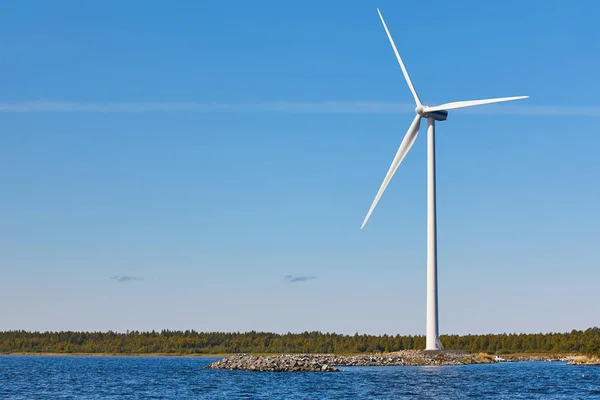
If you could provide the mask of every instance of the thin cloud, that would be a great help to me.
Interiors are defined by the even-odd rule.
[[[286,275],[285,278],[288,281],[294,283],[298,282],[302,282],[315,279],[318,277],[314,276],[297,276],[295,277],[291,275]]]
[[[88,102],[26,101],[24,102],[0,103],[0,112],[9,113],[37,113],[42,112],[59,113],[140,113],[177,112],[212,113],[276,113],[299,114],[393,114],[414,113],[414,104],[372,101],[333,101],[311,102],[288,102],[284,101],[240,104],[226,103],[166,102],[108,102],[100,103]],[[585,116],[600,117],[600,106],[573,106],[533,105],[525,103],[515,104],[489,105],[450,111],[469,114],[496,115],[566,116]]]
[[[306,113],[310,114],[321,113],[393,113],[406,112],[415,109],[412,105],[378,102],[341,102],[335,101],[313,102],[274,102],[239,104],[176,102],[157,103],[151,102],[110,102],[100,103],[78,102],[38,101],[26,101],[28,102],[0,103],[0,112],[10,113],[31,112],[54,112],[125,113],[172,112],[199,112],[212,113],[216,112],[253,113],[261,112],[270,113]]]
[[[136,281],[143,281],[144,279],[143,277],[129,276],[113,276],[109,278],[112,279],[113,279],[119,282]]]
[[[544,106],[534,105],[524,105],[516,106],[508,105],[500,105],[477,107],[472,107],[456,110],[452,110],[449,112],[460,112],[468,114],[495,115],[521,115],[544,116],[583,116],[600,117],[600,106],[556,106],[548,105]]]

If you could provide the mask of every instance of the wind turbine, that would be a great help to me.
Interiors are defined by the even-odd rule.
[[[419,131],[421,119],[426,118],[428,122],[427,132],[428,136],[427,157],[428,200],[427,231],[427,308],[426,331],[426,350],[439,350],[444,349],[439,339],[438,314],[437,269],[436,196],[435,147],[435,121],[446,121],[448,114],[448,110],[527,98],[529,96],[521,96],[452,102],[434,106],[427,106],[422,103],[414,87],[404,64],[400,56],[380,11],[377,9],[380,18],[408,86],[414,98],[416,105],[415,111],[416,115],[403,139],[397,152],[361,227],[363,229],[397,169],[415,141]]]

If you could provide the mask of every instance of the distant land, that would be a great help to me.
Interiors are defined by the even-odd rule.
[[[265,332],[220,332],[174,331],[168,330],[144,332],[130,331],[126,333],[109,332],[34,332],[22,331],[0,331],[0,353],[9,354],[19,353],[36,354],[98,354],[147,355],[222,355],[243,353],[254,354],[368,354],[406,350],[422,350],[425,346],[425,336],[377,335],[358,334],[346,335],[332,333],[310,332],[281,334]],[[520,354],[563,354],[600,355],[600,328],[594,327],[590,329],[559,333],[459,335],[441,335],[441,341],[447,350],[460,350],[472,353],[483,353],[499,355]]]

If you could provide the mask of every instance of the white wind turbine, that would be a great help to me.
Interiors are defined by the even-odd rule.
[[[437,272],[437,249],[436,216],[435,137],[435,121],[443,121],[447,119],[448,110],[493,103],[522,99],[529,97],[523,96],[452,102],[435,106],[427,106],[422,104],[419,98],[379,9],[377,9],[379,16],[407,83],[416,103],[416,115],[401,143],[398,150],[360,229],[364,227],[395,172],[415,141],[419,131],[421,118],[428,118],[428,150],[427,155],[428,175],[428,205],[427,228],[427,308],[426,331],[426,350],[441,350],[443,347],[439,340],[438,317]]]

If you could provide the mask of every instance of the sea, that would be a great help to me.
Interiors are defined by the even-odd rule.
[[[521,362],[478,365],[411,367],[342,367],[342,373],[264,372],[214,370],[205,367],[220,357],[168,357],[0,355],[0,400],[33,399],[229,399],[600,399],[600,367],[567,365],[563,362]]]

